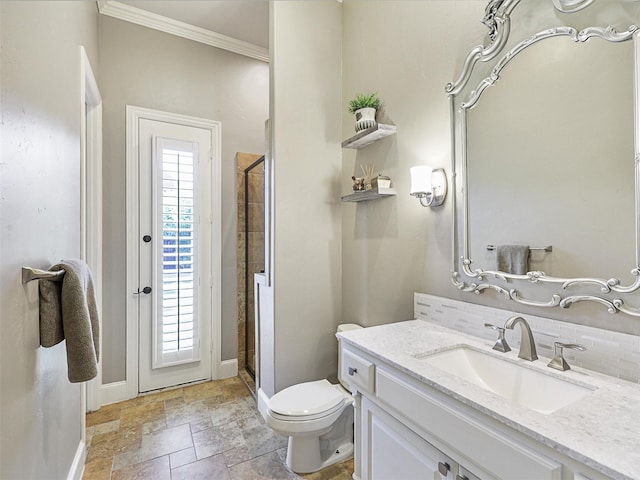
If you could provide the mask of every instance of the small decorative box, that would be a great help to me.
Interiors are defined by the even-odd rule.
[[[373,189],[386,188],[390,188],[391,184],[391,180],[388,176],[384,176],[380,175],[371,179],[371,184]]]

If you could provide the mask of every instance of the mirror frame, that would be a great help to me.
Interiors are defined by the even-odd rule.
[[[611,314],[620,312],[640,318],[640,308],[628,304],[626,296],[640,290],[640,232],[639,228],[640,202],[640,108],[639,104],[640,88],[640,30],[633,24],[625,32],[619,32],[611,25],[604,27],[590,27],[580,30],[567,26],[549,28],[528,36],[500,56],[508,42],[511,31],[511,13],[522,0],[490,0],[486,8],[483,22],[489,29],[488,44],[475,46],[466,58],[461,74],[456,81],[447,84],[445,90],[450,99],[452,146],[452,183],[455,193],[453,197],[452,260],[452,282],[459,291],[480,294],[487,290],[492,290],[519,304],[536,307],[558,307],[567,308],[577,302],[595,302],[606,307]],[[634,147],[635,217],[635,266],[629,271],[635,279],[631,285],[623,286],[618,278],[564,278],[549,276],[541,271],[533,271],[520,275],[472,267],[469,238],[469,179],[467,173],[467,112],[476,105],[485,90],[499,81],[502,70],[519,54],[530,46],[546,39],[561,36],[568,37],[575,42],[584,42],[595,36],[611,42],[633,41],[634,47],[633,57]],[[475,86],[470,83],[475,67],[486,62],[491,73]],[[529,298],[521,289],[527,285],[535,287],[530,289],[545,296],[543,300]],[[581,8],[587,8],[592,2],[586,1]],[[463,218],[459,219],[459,207]]]

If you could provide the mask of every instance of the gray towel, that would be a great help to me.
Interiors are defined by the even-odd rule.
[[[51,271],[66,270],[61,282],[39,280],[40,302],[40,342],[43,347],[51,347],[66,339],[68,374],[69,381],[73,383],[88,381],[97,375],[97,365],[99,358],[99,321],[97,311],[95,293],[91,273],[86,263],[81,260],[65,260],[49,268]]]
[[[496,247],[496,252],[497,270],[503,272],[512,274],[525,275],[529,270],[529,264],[530,248],[526,245],[500,245]]]

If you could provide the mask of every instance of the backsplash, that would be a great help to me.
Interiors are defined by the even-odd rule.
[[[554,342],[575,343],[583,345],[588,349],[584,353],[565,349],[564,356],[570,365],[577,366],[636,383],[640,383],[640,337],[606,330],[559,321],[527,314],[521,314],[530,325],[535,339],[538,355],[549,359],[554,356]],[[414,317],[420,319],[427,320],[458,331],[493,342],[497,337],[497,332],[484,327],[484,323],[489,323],[502,327],[508,318],[518,313],[415,292],[414,297]],[[507,341],[514,351],[520,346],[520,330],[517,326],[515,330],[506,330]]]

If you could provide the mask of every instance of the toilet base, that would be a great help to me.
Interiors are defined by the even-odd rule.
[[[327,432],[321,435],[301,436],[289,436],[286,460],[287,465],[294,473],[311,473],[348,459],[353,455],[354,448],[353,437],[353,418],[354,410],[352,406],[348,406],[343,412],[332,428]]]
[[[296,438],[294,442],[290,436],[286,459],[286,464],[293,472],[301,474],[315,472],[323,469],[331,465],[347,460],[353,456],[354,447],[353,443],[347,443],[337,448],[324,462],[319,455],[320,450],[318,445],[319,437]]]

